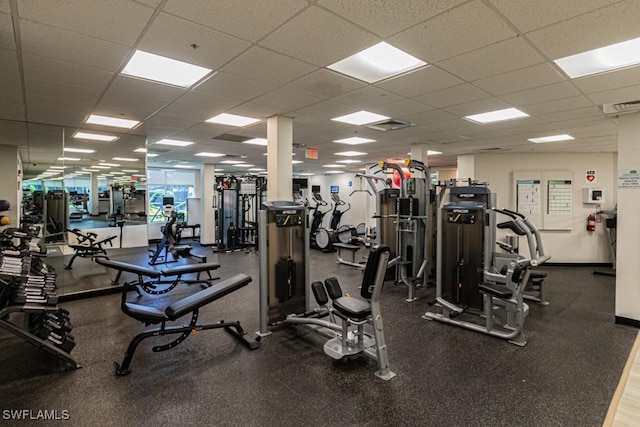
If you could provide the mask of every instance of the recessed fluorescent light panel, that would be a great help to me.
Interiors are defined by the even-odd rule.
[[[147,153],[146,157],[155,157],[159,156],[159,154]]]
[[[253,164],[248,164],[242,163],[243,164],[238,164],[235,166],[239,167],[248,168],[256,166]]]
[[[374,113],[363,110],[357,112],[342,116],[330,119],[332,120],[351,124],[358,125],[363,125],[383,120],[389,119],[389,117]]]
[[[464,118],[471,121],[482,124],[491,123],[515,119],[526,117],[530,116],[529,115],[515,108],[506,108],[508,109],[499,110],[490,112],[467,116]]]
[[[73,138],[79,139],[83,139],[101,141],[111,142],[115,140],[117,136],[104,135],[100,134],[96,134],[78,131],[74,134]]]
[[[334,153],[335,155],[351,157],[355,156],[359,156],[366,155],[367,153],[355,151],[345,151],[347,152],[342,152]]]
[[[300,164],[304,162],[300,160],[292,160],[292,164]]]
[[[205,122],[227,125],[231,126],[242,127],[250,125],[262,121],[259,119],[226,113],[222,113],[207,120]]]
[[[399,49],[385,42],[381,42],[342,60],[328,66],[327,68],[369,83],[374,83],[391,77],[396,76],[426,65],[426,62],[414,57]]]
[[[78,161],[82,160],[80,158],[70,157],[59,157],[58,160],[61,161]]]
[[[194,142],[190,141],[184,141],[167,139],[164,139],[157,141],[156,144],[161,145],[175,146],[182,147],[188,146],[194,144]]]
[[[134,150],[134,152],[147,153],[147,149],[145,148],[138,148]]]
[[[226,155],[221,153],[203,152],[198,153],[194,154],[195,156],[206,157],[223,157]]]
[[[315,174],[311,173],[294,173],[294,175],[301,176],[312,176]]]
[[[351,145],[355,145],[373,142],[377,141],[372,139],[367,138],[357,137],[349,137],[351,138],[347,138],[336,140],[333,141],[333,142]]]
[[[330,168],[341,167],[345,167],[345,165],[339,164],[328,164],[321,166],[323,167]]]
[[[67,166],[51,166],[50,169],[63,169],[67,168]]]
[[[73,148],[69,147],[65,147],[64,146],[63,151],[67,152],[86,153],[93,153],[97,150],[91,149]]]
[[[535,143],[541,143],[556,142],[561,141],[574,140],[574,137],[571,136],[567,134],[561,134],[557,135],[544,137],[540,137],[528,139],[528,141]]]
[[[238,164],[245,163],[244,161],[238,160],[224,160],[219,163],[228,164]]]
[[[262,171],[266,171],[266,169],[260,168],[250,168],[247,170],[252,171],[260,172]]]
[[[135,158],[117,157],[113,157],[112,160],[122,161],[129,162],[135,162],[140,160],[136,158]]]
[[[339,174],[343,173],[343,171],[333,170],[331,171],[327,171],[324,173],[329,174]]]
[[[353,164],[357,163],[361,163],[361,161],[359,160],[351,159],[347,159],[345,160],[337,160],[336,163]]]
[[[103,166],[118,167],[122,165],[118,164],[111,163],[102,162],[98,164],[101,166]]]
[[[123,172],[132,173],[137,173],[140,171],[138,170],[126,169],[122,169]]]
[[[91,168],[96,169],[111,169],[111,166],[94,165],[92,166],[91,167]]]
[[[91,168],[87,168],[83,169],[84,171],[93,172],[100,172],[100,170],[99,169]]]
[[[157,55],[147,52],[137,50],[127,64],[122,72],[123,75],[145,79],[186,88],[190,87],[208,74],[212,72],[211,69],[199,66]]]
[[[430,155],[438,155],[443,153],[441,152],[432,150],[428,150],[427,153],[428,157]],[[407,155],[411,155],[413,153],[409,152],[408,151]]]
[[[554,61],[569,77],[574,78],[590,75],[636,65],[640,64],[640,38],[634,39],[622,42],[585,52],[558,59]]]
[[[141,122],[133,120],[104,116],[91,114],[85,123],[100,125],[122,128],[131,129],[139,124]]]
[[[268,144],[268,140],[264,138],[256,138],[245,141],[243,141],[243,143],[248,144],[258,145],[263,146],[267,146]]]
[[[194,166],[192,165],[174,165],[173,167],[177,168],[188,169],[194,168]]]

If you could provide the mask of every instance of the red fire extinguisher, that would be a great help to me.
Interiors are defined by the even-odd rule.
[[[589,232],[594,232],[596,227],[596,217],[594,214],[590,214],[587,219],[587,223],[586,230]]]

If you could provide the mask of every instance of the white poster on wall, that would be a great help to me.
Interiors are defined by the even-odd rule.
[[[619,169],[618,174],[618,188],[640,188],[640,174],[638,168],[632,168],[630,169]]]
[[[598,182],[597,181],[597,177],[596,170],[587,170],[585,174],[585,183],[589,184]]]

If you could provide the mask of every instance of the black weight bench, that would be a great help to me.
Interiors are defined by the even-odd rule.
[[[360,245],[354,245],[342,243],[334,243],[333,247],[337,248],[337,262],[343,264],[352,266],[360,269],[364,269],[366,265],[356,262],[355,258],[356,252],[360,249]],[[350,260],[344,259],[343,255],[344,250],[350,254]]]
[[[103,256],[108,259],[106,251],[104,247],[107,244],[113,246],[112,241],[118,236],[111,236],[102,240],[96,241],[97,235],[96,233],[88,232],[84,233],[78,229],[68,229],[67,231],[75,235],[77,240],[77,244],[69,244],[68,246],[76,252],[72,257],[67,265],[65,265],[65,269],[72,269],[72,265],[75,259],[79,257],[82,258],[89,258],[93,259],[97,256]]]
[[[115,261],[104,258],[96,258],[96,262],[99,264],[117,271],[117,275],[112,281],[112,285],[118,285],[121,276],[123,272],[131,273],[138,276],[137,281],[128,283],[132,286],[136,284],[135,290],[140,294],[138,287],[142,288],[145,292],[154,295],[164,294],[170,291],[180,283],[189,284],[199,284],[206,287],[211,286],[211,281],[219,279],[219,277],[213,277],[210,272],[219,268],[221,264],[212,262],[200,264],[190,264],[170,269],[156,270],[146,267],[119,261]],[[197,274],[196,279],[183,279],[183,276],[189,274]],[[206,273],[209,278],[203,279],[200,278],[202,273]],[[171,280],[162,280],[161,277],[171,277]]]
[[[149,337],[176,334],[180,334],[176,339],[166,344],[152,347],[152,351],[159,352],[168,350],[180,344],[187,338],[198,331],[221,328],[227,331],[250,349],[257,349],[260,344],[260,337],[255,338],[247,334],[238,322],[228,322],[222,321],[212,324],[197,324],[198,316],[200,308],[245,286],[253,280],[250,276],[243,274],[238,274],[208,288],[179,300],[162,309],[133,303],[127,302],[127,284],[125,284],[122,295],[121,309],[127,315],[142,322],[146,325],[160,324],[160,327],[140,333],[133,338],[127,349],[122,364],[115,363],[116,374],[120,376],[128,375],[131,371],[130,366],[136,348],[143,340]],[[191,319],[188,325],[176,326],[167,326],[165,322],[174,321],[190,313]]]

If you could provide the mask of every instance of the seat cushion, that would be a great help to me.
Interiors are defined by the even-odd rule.
[[[138,304],[130,303],[126,303],[124,309],[127,315],[142,322],[154,324],[159,323],[167,319],[163,311],[154,307],[144,306]]]
[[[356,298],[346,297],[340,297],[340,298],[333,300],[333,307],[338,313],[355,320],[363,320],[372,314],[370,305],[367,301]]]

